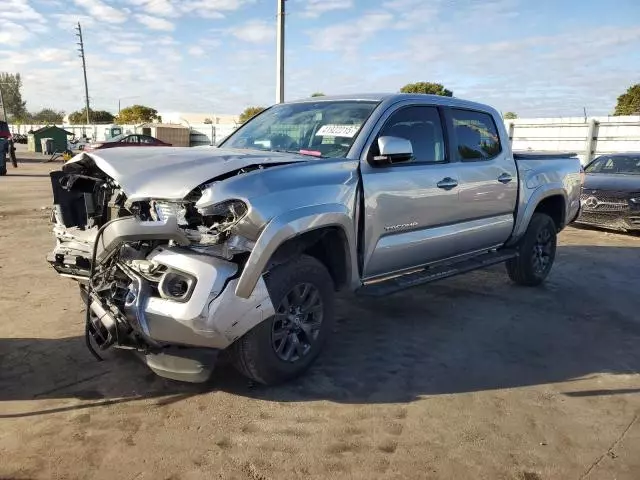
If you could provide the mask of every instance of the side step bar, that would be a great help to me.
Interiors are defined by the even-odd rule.
[[[515,250],[505,249],[499,251],[491,252],[484,254],[456,263],[451,263],[424,269],[417,272],[413,272],[374,283],[362,287],[356,292],[360,295],[376,297],[388,295],[409,288],[421,285],[467,272],[488,267],[498,263],[502,263],[518,255]]]

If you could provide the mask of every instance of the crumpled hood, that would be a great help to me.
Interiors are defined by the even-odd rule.
[[[115,180],[121,187],[130,201],[134,201],[152,198],[177,200],[183,198],[196,187],[217,177],[253,165],[269,165],[308,161],[309,157],[287,153],[212,148],[160,147],[129,147],[125,148],[113,148],[80,153],[66,163],[63,169],[74,164],[92,162],[101,170]]]

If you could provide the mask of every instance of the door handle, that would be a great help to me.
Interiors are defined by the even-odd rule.
[[[507,173],[504,173],[500,175],[497,180],[501,183],[505,184],[509,183],[513,179],[511,175]]]
[[[437,183],[437,187],[446,190],[450,190],[458,186],[458,181],[450,177],[446,177]]]

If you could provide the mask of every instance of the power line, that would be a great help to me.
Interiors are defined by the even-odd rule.
[[[82,33],[81,26],[78,21],[77,28],[77,32],[79,32],[75,35],[79,37],[79,42],[76,44],[80,46],[79,47],[80,56],[82,60],[82,64],[84,77],[85,95],[86,112],[86,116],[87,124],[90,124],[90,111],[89,98],[87,76],[86,67],[85,56]]]

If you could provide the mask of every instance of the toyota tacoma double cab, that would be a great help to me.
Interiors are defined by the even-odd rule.
[[[557,234],[579,214],[582,171],[576,155],[514,154],[500,114],[491,107],[454,98],[427,95],[393,94],[322,97],[274,105],[241,126],[217,147],[195,149],[167,147],[117,148],[80,153],[51,174],[54,202],[52,217],[56,246],[46,259],[59,274],[77,280],[86,305],[86,342],[93,354],[112,346],[136,350],[152,370],[164,377],[195,382],[209,378],[219,352],[226,349],[240,372],[256,382],[273,385],[303,373],[317,357],[333,328],[335,291],[349,289],[364,295],[387,295],[399,290],[502,262],[515,283],[532,287],[543,282],[554,264]]]

